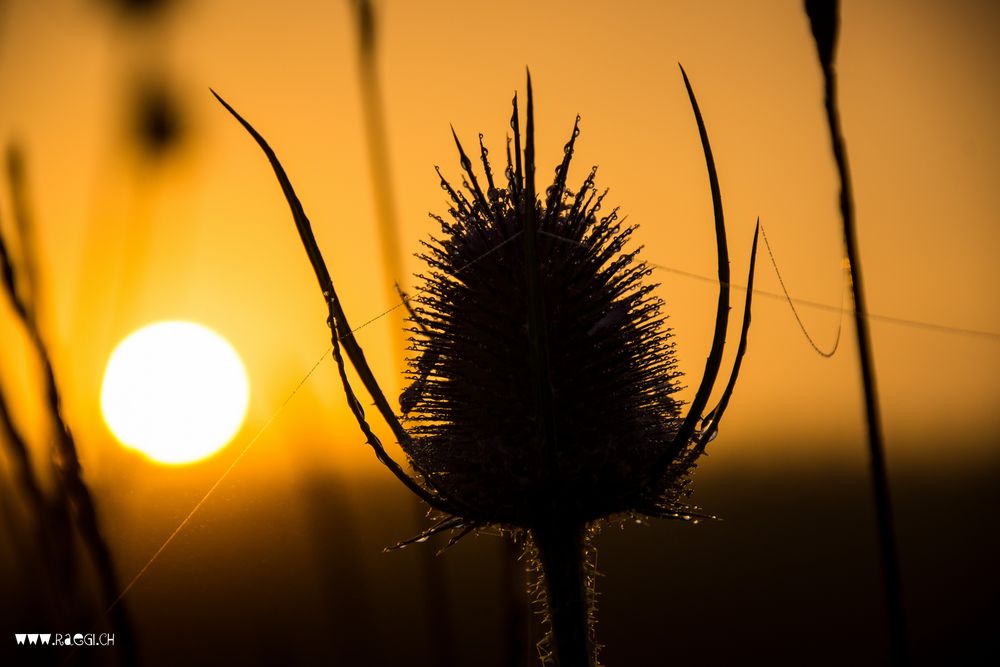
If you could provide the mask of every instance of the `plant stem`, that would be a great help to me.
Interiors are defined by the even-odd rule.
[[[531,648],[528,611],[530,607],[527,594],[527,580],[524,566],[519,559],[524,545],[518,540],[512,539],[502,540],[501,565],[501,594],[503,598],[504,630],[505,649],[501,664],[507,667],[524,667],[532,663],[533,658]]]
[[[377,69],[377,16],[370,0],[353,0],[358,37],[359,65],[364,123],[384,277],[383,286],[388,307],[397,301],[397,288],[403,281],[402,256],[399,239],[399,225],[390,166],[390,154],[381,89]],[[447,575],[444,561],[430,548],[419,550],[419,564],[424,585],[425,609],[435,664],[444,667],[456,665],[454,623],[447,588]],[[402,322],[397,318],[391,330],[393,351],[406,350],[407,338]],[[426,511],[423,504],[415,500],[409,505],[417,526],[424,524]],[[393,355],[397,365],[397,378],[406,371],[406,364],[398,353]]]
[[[872,483],[889,626],[889,635],[892,664],[901,667],[909,663],[901,578],[886,464],[871,341],[868,326],[859,247],[857,239],[853,197],[845,144],[840,125],[834,57],[839,27],[839,1],[806,0],[805,8],[810,20],[824,76],[824,100],[831,141],[841,186],[839,198],[854,306],[854,315],[864,393]]]
[[[885,590],[889,618],[891,651],[894,665],[908,665],[901,578],[884,448],[871,342],[866,317],[867,310],[863,287],[859,254],[854,223],[853,206],[845,153],[837,119],[835,86],[832,74],[827,79],[827,109],[842,186],[840,197],[848,259],[850,267],[856,329],[864,394],[874,500],[876,511]]]
[[[387,304],[392,305],[397,299],[395,285],[403,283],[403,263],[399,240],[399,226],[393,182],[391,175],[389,144],[382,93],[377,68],[377,16],[370,0],[352,0],[358,35],[358,61],[363,117],[378,235],[385,278],[383,288]],[[405,349],[407,342],[402,326],[393,327],[393,345],[396,350]]]
[[[581,523],[553,520],[532,530],[532,535],[541,561],[546,589],[552,653],[556,667],[594,667],[596,663],[590,636],[589,615],[589,603],[585,580],[584,563],[584,527]]]

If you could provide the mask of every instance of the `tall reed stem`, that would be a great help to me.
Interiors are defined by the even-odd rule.
[[[124,606],[120,604],[119,585],[110,548],[102,534],[93,497],[83,478],[75,440],[64,417],[61,393],[55,375],[51,356],[43,338],[39,321],[39,296],[36,258],[27,256],[35,251],[32,246],[33,230],[29,215],[21,154],[13,146],[8,152],[8,174],[14,195],[15,211],[18,216],[15,227],[24,238],[19,239],[21,254],[16,267],[7,242],[0,229],[0,290],[4,291],[16,315],[26,331],[40,363],[48,412],[55,429],[52,456],[56,478],[57,506],[71,507],[76,527],[92,560],[101,594],[109,606],[106,612],[122,640],[120,653],[123,664],[134,665],[136,655],[130,621]],[[26,444],[18,438],[15,442],[19,452],[22,477],[28,473]],[[16,429],[8,413],[3,416],[4,430],[15,435]],[[35,490],[29,490],[33,502],[40,502]],[[64,545],[70,536],[63,531]],[[46,512],[46,519],[54,517]]]
[[[352,0],[358,35],[359,70],[365,131],[384,277],[383,288],[388,304],[393,304],[397,297],[397,286],[403,284],[402,267],[402,255],[399,242],[399,226],[391,173],[384,107],[377,69],[377,16],[370,0]],[[418,558],[425,589],[425,611],[431,639],[431,648],[435,663],[441,667],[456,666],[454,621],[447,589],[448,584],[444,563],[432,549],[420,549]],[[398,326],[392,327],[392,350],[404,350],[408,344],[402,323],[397,321]],[[411,504],[411,510],[418,525],[425,521],[425,507],[415,499]],[[400,354],[394,355],[399,375],[407,370]]]
[[[584,526],[578,523],[553,520],[532,529],[532,536],[541,562],[546,592],[551,635],[550,641],[554,664],[560,667],[594,667],[596,663],[593,644],[590,637],[589,616],[589,602],[584,565]]]
[[[856,229],[852,188],[849,174],[845,143],[840,125],[838,106],[836,73],[833,62],[839,26],[838,4],[836,0],[806,0],[806,10],[810,20],[824,76],[825,109],[841,186],[839,199],[854,305],[854,319],[858,342],[868,438],[871,472],[889,627],[890,650],[893,664],[899,666],[908,664],[908,656],[901,579],[885,456],[872,349],[866,314],[867,310]]]

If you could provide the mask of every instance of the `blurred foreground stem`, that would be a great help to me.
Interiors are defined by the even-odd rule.
[[[839,199],[854,307],[854,318],[858,342],[868,436],[871,472],[889,627],[890,650],[893,664],[899,666],[909,664],[901,577],[885,456],[872,349],[867,319],[867,308],[863,286],[860,253],[857,237],[852,189],[845,144],[840,124],[834,58],[839,28],[839,2],[835,0],[806,0],[805,7],[809,17],[824,77],[825,109],[841,187]]]

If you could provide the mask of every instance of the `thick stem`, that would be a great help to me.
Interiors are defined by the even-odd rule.
[[[552,521],[531,531],[543,568],[551,635],[551,647],[555,665],[559,667],[594,667],[596,663],[593,643],[590,636],[589,613],[589,597],[587,593],[584,566],[584,527],[581,523]]]
[[[501,594],[503,598],[503,607],[505,648],[501,663],[506,667],[525,667],[533,662],[529,625],[529,614],[530,606],[527,591],[528,583],[524,566],[520,558],[524,546],[519,539],[510,538],[502,540],[501,567]]]

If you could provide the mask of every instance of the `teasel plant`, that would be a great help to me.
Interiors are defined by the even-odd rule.
[[[654,516],[695,522],[707,516],[688,503],[695,464],[715,435],[734,389],[747,346],[757,237],[755,229],[740,337],[734,365],[716,408],[705,412],[720,370],[727,331],[730,282],[729,259],[720,188],[705,125],[687,74],[680,68],[705,154],[714,211],[719,287],[714,336],[702,379],[686,414],[683,410],[674,345],[649,267],[629,245],[637,225],[625,225],[615,209],[602,215],[606,191],[597,192],[595,167],[576,190],[569,189],[568,173],[579,131],[578,116],[551,185],[541,194],[536,188],[534,102],[529,72],[523,130],[515,93],[503,180],[497,179],[480,135],[483,183],[453,130],[463,174],[461,190],[442,177],[440,183],[452,203],[447,217],[434,215],[442,234],[423,244],[427,273],[418,276],[421,286],[408,300],[411,340],[408,379],[397,414],[374,376],[341,303],[303,207],[277,157],[264,138],[217,93],[212,92],[261,147],[276,174],[327,306],[334,358],[351,412],[380,463],[428,506],[434,525],[396,547],[424,541],[437,533],[452,531],[450,545],[472,532],[491,530],[524,542],[548,632],[538,647],[542,663],[567,667],[597,666],[594,535],[606,524]],[[347,375],[348,361],[405,454],[414,474],[392,459],[373,430]]]

